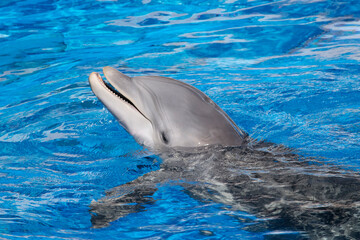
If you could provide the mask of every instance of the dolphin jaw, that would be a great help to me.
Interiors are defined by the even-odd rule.
[[[98,98],[109,110],[119,121],[120,123],[138,142],[147,146],[152,146],[152,141],[153,129],[151,121],[143,114],[131,100],[118,90],[114,87],[107,83],[103,80],[99,73],[94,72],[89,75],[89,81],[91,88],[94,93]]]
[[[112,94],[117,96],[117,97],[123,101],[127,104],[128,104],[133,107],[140,112],[134,104],[130,99],[120,92],[114,87],[108,83],[105,82],[102,78],[99,73],[93,72],[93,74],[92,72],[89,79],[91,78],[95,78],[98,82],[99,83]]]
[[[105,77],[108,81],[111,84],[106,83],[103,79],[101,79],[106,86],[111,91],[116,95],[129,103],[135,107],[140,112],[141,112],[134,103],[134,100],[128,95],[126,91],[122,91],[122,90],[117,88],[112,77],[111,77],[109,72],[112,71],[113,71],[111,67],[104,67],[103,70]],[[117,80],[119,80],[118,78]]]

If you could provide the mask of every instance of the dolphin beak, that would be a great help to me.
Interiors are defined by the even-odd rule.
[[[134,84],[133,80],[129,77],[123,74],[112,67],[107,66],[103,68],[104,74],[109,83],[103,80],[99,73],[95,72],[91,73],[89,77],[90,86],[95,94],[101,100],[107,97],[103,95],[111,95],[124,102],[130,107],[134,108],[137,111],[144,117],[149,120],[139,108],[139,104],[135,104],[141,102],[136,100],[138,99],[138,95],[137,88]]]
[[[103,80],[99,73],[94,72],[89,75],[89,82],[92,90],[97,97],[118,120],[123,127],[141,144],[148,146],[152,146],[152,139],[153,129],[151,121],[140,111],[137,102],[135,102],[131,99],[138,99],[138,93],[136,84],[134,84],[131,78],[110,67],[104,67],[104,73],[110,83]]]
[[[125,75],[113,68],[108,66],[107,66],[102,69],[106,78],[114,89],[120,93],[126,98],[130,100],[134,97],[130,97],[132,96],[136,96],[137,92],[133,82],[131,78]]]
[[[99,91],[96,91],[96,85],[99,85],[108,90],[111,94],[116,96],[122,100],[129,104],[138,110],[136,106],[134,104],[129,98],[127,93],[132,90],[131,89],[131,78],[125,75],[110,67],[105,67],[103,70],[106,77],[110,84],[104,81],[100,74],[96,72],[91,73],[89,77],[89,81],[92,88],[95,93]],[[114,70],[118,72],[114,72],[114,71]]]

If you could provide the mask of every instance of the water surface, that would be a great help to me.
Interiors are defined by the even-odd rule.
[[[158,75],[171,77],[191,84],[203,91],[228,113],[238,125],[253,137],[292,147],[302,156],[315,157],[321,161],[360,172],[360,18],[358,1],[315,0],[309,1],[235,1],[158,1],[148,0],[138,1],[2,0],[0,22],[0,122],[0,237],[7,239],[29,238],[82,239],[123,239],[130,238],[209,239],[262,239],[272,233],[266,230],[246,231],[246,224],[235,217],[246,213],[226,210],[226,206],[212,202],[205,203],[192,198],[179,186],[163,186],[154,195],[156,203],[145,211],[127,216],[102,229],[91,229],[89,203],[104,196],[106,190],[130,181],[147,172],[158,169],[160,159],[143,149],[122,128],[91,92],[87,79],[90,73],[108,65],[115,67],[130,76],[143,75]]]

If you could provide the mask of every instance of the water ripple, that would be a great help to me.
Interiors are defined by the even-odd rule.
[[[253,239],[298,237],[295,232],[267,229],[263,220],[244,212],[224,210],[224,205],[200,202],[192,198],[182,189],[176,186],[162,186],[155,196],[157,201],[144,212],[117,221],[105,229],[91,229],[89,204],[105,195],[105,190],[125,183],[159,167],[159,159],[144,151],[119,125],[92,93],[87,80],[89,74],[107,65],[113,66],[131,76],[142,75],[162,75],[182,80],[195,86],[210,96],[234,119],[237,124],[255,138],[263,139],[295,148],[305,156],[314,156],[355,171],[359,171],[360,101],[360,42],[359,2],[355,0],[344,1],[306,0],[269,1],[265,0],[245,1],[226,0],[222,1],[151,0],[135,1],[8,0],[0,2],[0,43],[2,47],[0,54],[0,189],[0,238],[8,239],[27,238],[83,239],[166,238],[192,239],[223,238]]]

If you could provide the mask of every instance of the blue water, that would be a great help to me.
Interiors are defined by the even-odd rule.
[[[165,1],[144,0],[140,1],[0,0],[0,238],[15,239],[26,237],[32,239],[180,239],[263,239],[269,232],[249,232],[242,229],[247,223],[238,220],[246,213],[227,210],[220,203],[204,203],[192,198],[178,186],[163,186],[153,195],[157,201],[143,212],[135,213],[114,222],[107,228],[91,229],[89,204],[104,196],[106,190],[130,181],[147,172],[158,169],[159,159],[138,145],[103,106],[91,91],[87,79],[90,73],[110,65],[131,76],[144,75],[158,75],[171,77],[191,84],[203,91],[228,113],[238,125],[253,137],[292,147],[301,155],[322,160],[360,173],[360,1],[315,0],[279,1],[254,0],[250,1]]]

